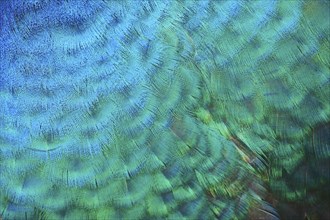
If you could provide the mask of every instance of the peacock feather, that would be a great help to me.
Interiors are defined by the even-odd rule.
[[[330,21],[329,2],[320,0],[191,1],[37,0],[0,0],[0,219],[241,219],[325,219],[329,217],[330,167]]]

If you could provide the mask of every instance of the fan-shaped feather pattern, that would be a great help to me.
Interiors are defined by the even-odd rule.
[[[320,1],[186,1],[84,1],[24,0],[0,1],[0,131],[0,216],[5,219],[142,219],[150,218],[187,219],[275,219],[279,217],[269,197],[291,202],[305,199],[308,206],[328,199],[319,189],[328,185],[329,145],[329,55],[329,14],[326,9],[330,4]],[[316,216],[321,218],[324,214],[320,212]],[[314,211],[308,208],[307,215]]]

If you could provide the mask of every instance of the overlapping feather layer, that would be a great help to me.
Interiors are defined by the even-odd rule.
[[[330,107],[328,102],[329,88],[329,22],[328,3],[319,1],[220,1],[155,2],[79,1],[17,1],[0,2],[2,13],[0,23],[0,113],[1,216],[5,219],[19,218],[78,219],[144,219],[148,218],[191,219],[237,219],[256,218],[262,214],[268,218],[277,218],[276,212],[266,201],[265,186],[280,199],[291,201],[309,198],[311,203],[319,201],[322,191],[315,190],[330,183],[326,166],[329,162],[330,153],[328,140]],[[306,174],[315,176],[307,179]]]

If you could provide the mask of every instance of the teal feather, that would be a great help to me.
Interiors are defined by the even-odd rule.
[[[327,1],[280,0],[258,1],[105,1],[9,0],[0,3],[0,218],[7,219],[273,219],[301,218],[322,219],[330,215],[326,211],[329,198],[329,160],[330,76],[329,41],[330,21]]]

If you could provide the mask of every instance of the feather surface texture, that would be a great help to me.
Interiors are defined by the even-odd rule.
[[[329,219],[330,167],[330,21],[329,2],[320,0],[214,1],[188,1],[24,0],[0,0],[0,219],[256,219]]]

